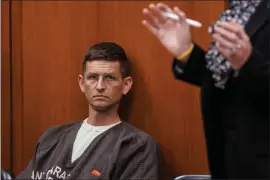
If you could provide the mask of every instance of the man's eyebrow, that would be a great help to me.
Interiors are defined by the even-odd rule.
[[[88,72],[84,74],[88,75],[97,75],[99,73],[91,72]]]
[[[110,73],[109,71],[108,73],[104,73],[104,75],[115,75],[113,76],[118,75],[116,73],[112,72]]]

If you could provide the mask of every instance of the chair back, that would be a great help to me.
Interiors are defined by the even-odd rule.
[[[175,180],[211,180],[211,176],[209,175],[181,175],[183,176],[179,176],[175,178],[173,179]]]
[[[7,171],[8,170],[1,169],[1,180],[12,180],[13,178],[12,174]]]

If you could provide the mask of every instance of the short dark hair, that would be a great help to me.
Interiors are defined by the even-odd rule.
[[[120,67],[120,72],[122,76],[122,77],[126,77],[130,75],[130,62],[127,56],[126,55],[125,50],[119,45],[114,42],[102,42],[97,44],[96,44],[91,47],[88,49],[83,62],[83,72],[85,72],[86,68],[86,62],[90,62],[96,60],[116,61],[119,61]]]

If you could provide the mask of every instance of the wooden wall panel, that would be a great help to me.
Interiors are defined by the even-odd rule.
[[[22,23],[22,1],[12,1],[12,30],[11,29],[12,40],[12,90],[11,88],[13,107],[13,138],[11,142],[13,143],[13,172],[16,176],[18,171],[24,165],[22,160],[24,156],[24,151],[20,147],[29,145],[26,138],[24,140],[24,134],[22,130],[24,126],[23,111],[23,103],[24,99],[23,94],[23,58],[22,60],[23,48],[22,43],[23,41],[22,36],[23,38]],[[29,131],[34,128],[36,127],[29,127]]]
[[[9,41],[10,36],[9,31],[9,1],[1,1],[1,56],[1,109],[1,162],[1,168],[5,169],[10,170],[10,150],[11,152],[10,145],[11,141],[10,130],[10,63],[10,45]]]
[[[175,80],[171,72],[172,57],[159,43],[141,24],[143,17],[141,13],[143,7],[147,6],[150,2],[142,1],[23,1],[17,2],[17,11],[13,14],[17,29],[13,29],[14,36],[15,60],[15,67],[17,71],[15,79],[17,88],[14,97],[18,103],[16,107],[18,126],[16,127],[15,142],[15,174],[19,173],[26,165],[32,156],[36,142],[43,132],[52,125],[67,123],[85,118],[88,114],[87,109],[87,103],[77,84],[77,76],[81,70],[81,64],[87,48],[93,44],[102,41],[115,41],[124,47],[134,64],[133,71],[135,82],[130,99],[124,103],[123,111],[129,122],[149,133],[161,144],[166,165],[167,179],[171,179],[174,176],[191,173],[208,173],[200,110],[199,89],[186,83]],[[205,26],[200,29],[193,29],[194,39],[206,49],[211,39],[207,32],[207,27],[216,19],[218,14],[224,9],[224,1],[174,1],[166,3],[172,6],[176,5],[182,8],[188,16],[202,22]]]

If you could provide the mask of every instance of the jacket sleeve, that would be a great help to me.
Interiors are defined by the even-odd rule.
[[[247,90],[252,95],[257,95],[257,97],[260,97],[267,100],[268,102],[269,92],[269,69],[270,59],[266,57],[255,48],[253,48],[252,53],[246,64],[241,68],[238,75],[235,79],[235,84],[237,84],[237,86],[240,86]]]
[[[206,53],[199,45],[195,44],[194,45],[194,49],[193,49],[187,62],[185,63],[180,61],[176,59],[173,60],[172,68],[173,74],[174,75],[176,79],[185,81],[186,82],[197,86],[201,86],[205,70],[206,70],[205,63],[205,53]]]
[[[25,169],[14,179],[19,179],[23,180],[28,179],[34,179],[35,173],[34,174],[36,159],[38,152],[50,145],[51,141],[56,140],[61,134],[63,132],[64,126],[58,127],[60,126],[55,126],[47,129],[40,137],[36,145],[34,154],[32,158]]]
[[[123,180],[130,179],[143,180],[147,179],[148,180],[156,180],[161,179],[160,176],[161,173],[160,168],[160,152],[158,144],[151,138],[149,137],[145,142],[139,145],[130,146],[130,148],[126,149],[125,147],[125,152],[121,152],[122,156],[121,159],[123,160],[121,163],[117,164],[116,172],[113,179],[116,180]]]

